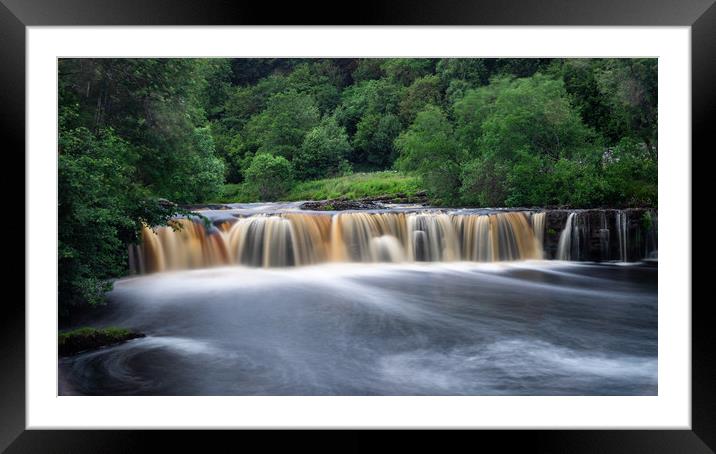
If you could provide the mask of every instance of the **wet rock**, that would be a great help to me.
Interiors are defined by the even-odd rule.
[[[178,205],[177,204],[167,199],[162,198],[158,198],[160,199],[157,199],[157,203],[161,206],[167,208],[175,207]]]
[[[337,199],[318,201],[312,201],[301,203],[300,208],[304,210],[323,211],[364,210],[386,209],[385,204],[421,204],[425,206],[429,205],[428,194],[424,191],[419,191],[412,195],[401,193],[352,200],[346,199]]]
[[[189,211],[206,210],[230,210],[231,208],[230,206],[222,204],[188,204],[186,205],[181,205],[181,208]]]
[[[545,259],[556,259],[560,236],[565,227],[570,213],[575,213],[571,242],[572,260],[595,261],[617,260],[622,261],[633,261],[647,258],[657,250],[656,210],[641,208],[619,209],[596,209],[574,210],[564,209],[546,210],[546,216],[544,236],[544,249]]]
[[[333,199],[335,200],[313,201],[305,202],[300,205],[300,209],[304,210],[321,211],[333,211],[356,210],[365,210],[386,209],[381,203],[371,200],[349,200]]]

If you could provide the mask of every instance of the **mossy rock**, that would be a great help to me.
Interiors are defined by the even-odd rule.
[[[58,348],[59,356],[70,356],[82,352],[120,343],[135,338],[145,337],[145,335],[128,329],[113,327],[98,329],[99,328],[84,327],[61,333],[58,336]]]

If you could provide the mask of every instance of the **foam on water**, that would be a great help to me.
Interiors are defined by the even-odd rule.
[[[504,395],[615,395],[656,394],[657,352],[656,268],[652,266],[621,267],[610,264],[566,264],[558,262],[529,261],[525,262],[334,263],[294,268],[229,267],[160,273],[118,280],[106,308],[100,309],[85,323],[95,326],[125,326],[144,332],[149,337],[61,360],[62,392],[85,394],[313,395],[455,395],[459,394]]]

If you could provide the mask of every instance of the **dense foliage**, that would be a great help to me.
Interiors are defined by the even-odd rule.
[[[215,64],[213,79],[230,81],[223,104],[206,109],[220,113],[210,121],[217,150],[228,166],[227,182],[242,183],[255,154],[266,153],[282,156],[291,162],[296,182],[357,172],[396,168],[418,174],[435,203],[489,206],[546,205],[594,206],[605,205],[656,205],[657,61],[651,59],[295,59]]]
[[[170,203],[193,203],[225,198],[227,187],[249,200],[272,200],[306,194],[372,194],[381,187],[372,177],[348,178],[352,173],[399,169],[408,175],[391,177],[399,188],[419,182],[435,204],[486,206],[560,205],[579,206],[657,205],[657,59],[418,59],[60,59],[59,64],[59,223],[60,300],[64,306],[101,301],[109,280],[126,272],[126,245],[137,240],[141,224],[163,225],[178,209]],[[349,182],[360,187],[336,190],[328,186]]]
[[[256,154],[251,163],[245,172],[247,186],[253,191],[255,197],[261,200],[275,200],[285,194],[292,182],[292,170],[290,162],[282,156],[276,156],[266,153]]]
[[[58,150],[59,296],[61,313],[65,314],[72,306],[100,303],[114,278],[127,272],[127,245],[137,241],[141,225],[162,225],[180,210],[161,197],[177,202],[196,202],[215,196],[224,181],[225,164],[217,155],[202,101],[211,87],[202,77],[207,62],[187,60],[121,59],[61,59],[59,63],[59,144]]]

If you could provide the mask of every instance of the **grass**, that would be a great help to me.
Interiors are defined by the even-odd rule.
[[[377,172],[363,172],[339,177],[299,182],[281,199],[286,201],[339,199],[358,199],[371,197],[404,195],[413,196],[422,190],[418,177],[394,171],[381,171]],[[228,203],[257,202],[256,197],[241,184],[224,184],[221,195],[213,203]]]
[[[257,201],[254,194],[246,188],[243,183],[225,183],[222,187],[220,193],[216,198],[209,201],[208,203],[245,203]]]
[[[58,335],[58,348],[60,356],[68,356],[76,353],[122,342],[131,339],[145,336],[125,328],[111,327],[101,329],[88,327],[83,327],[74,330],[63,332]]]
[[[394,196],[398,194],[404,194],[412,196],[421,189],[418,178],[408,175],[393,171],[380,171],[382,172],[356,173],[341,177],[301,182],[295,185],[286,197],[287,200],[321,200],[342,198],[349,199],[357,199],[369,197],[388,196]]]

